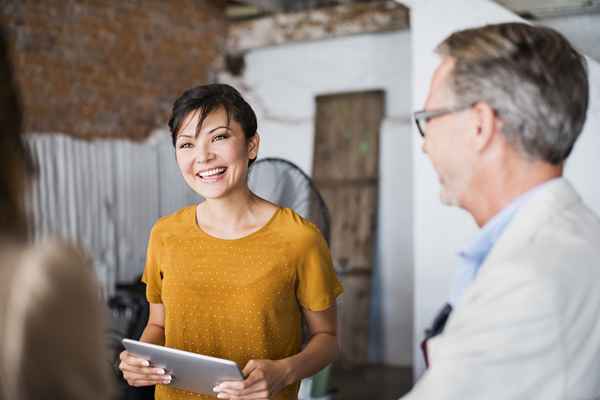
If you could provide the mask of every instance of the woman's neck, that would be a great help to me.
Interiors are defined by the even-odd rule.
[[[258,198],[247,188],[229,194],[225,197],[216,199],[207,199],[197,207],[197,212],[198,222],[201,226],[224,231],[236,230],[252,224],[253,220],[256,220]]]

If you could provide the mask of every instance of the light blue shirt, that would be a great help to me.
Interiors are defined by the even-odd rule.
[[[531,196],[548,182],[544,182],[519,196],[510,203],[488,222],[484,226],[478,233],[471,243],[458,253],[460,260],[460,264],[456,272],[450,294],[449,303],[455,308],[456,304],[462,299],[464,292],[474,280],[483,263],[494,245],[501,235],[518,210],[528,201]]]

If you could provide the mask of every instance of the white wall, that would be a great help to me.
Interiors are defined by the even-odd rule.
[[[414,184],[414,239],[415,283],[414,360],[415,376],[419,376],[424,368],[418,344],[426,327],[430,324],[439,307],[447,300],[450,279],[457,264],[456,252],[476,233],[476,227],[469,215],[459,209],[442,206],[439,201],[439,184],[430,163],[420,149],[420,143],[415,141],[413,157]],[[431,75],[439,62],[432,49],[452,31],[479,25],[517,20],[517,17],[494,3],[484,0],[474,0],[458,2],[450,2],[443,0],[412,1],[411,14],[411,26],[413,46],[413,109],[421,109],[426,95]],[[600,213],[600,186],[594,178],[595,172],[600,170],[600,137],[597,133],[600,124],[599,95],[600,68],[596,65],[591,65],[593,100],[588,113],[588,123],[567,165],[566,173],[585,199],[596,211]],[[599,17],[552,20],[550,24],[566,33],[584,52],[586,46],[597,46],[600,21]],[[581,31],[578,26],[584,19],[588,30]]]
[[[315,99],[317,95],[377,89],[385,90],[386,114],[381,131],[380,160],[380,196],[379,200],[377,257],[382,289],[382,343],[383,361],[389,364],[410,365],[412,361],[412,300],[413,296],[412,253],[412,164],[411,160],[412,136],[409,114],[411,109],[410,91],[411,86],[410,35],[406,32],[371,34],[267,48],[251,51],[246,58],[246,73],[241,81],[231,82],[230,78],[222,77],[241,89],[248,100],[257,110],[262,141],[259,157],[273,156],[287,158],[309,173],[312,169],[314,131]]]

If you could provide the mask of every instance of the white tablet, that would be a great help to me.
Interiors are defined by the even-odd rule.
[[[127,351],[141,358],[148,360],[152,366],[165,369],[173,378],[169,385],[180,389],[202,394],[216,395],[213,389],[216,385],[224,381],[240,381],[244,379],[239,367],[234,361],[212,357],[129,339],[123,339],[122,342]]]

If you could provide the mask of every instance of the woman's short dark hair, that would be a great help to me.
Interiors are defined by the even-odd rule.
[[[202,125],[208,115],[212,112],[222,108],[225,110],[229,124],[232,118],[240,125],[247,140],[256,135],[257,127],[257,121],[255,113],[251,106],[246,102],[238,91],[230,85],[224,84],[209,84],[192,88],[185,91],[174,103],[171,116],[168,123],[170,129],[173,145],[175,145],[178,133],[184,120],[189,113],[197,110],[200,114],[199,117],[198,128]],[[250,160],[250,164],[254,161],[255,160]]]

